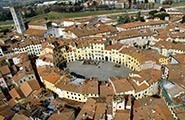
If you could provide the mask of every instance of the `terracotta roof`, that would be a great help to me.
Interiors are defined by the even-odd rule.
[[[184,88],[185,88],[185,71],[184,73],[185,69],[185,64],[178,64],[176,65],[167,65],[167,66],[169,69],[169,75],[168,80],[169,80],[176,83],[180,86]]]
[[[12,98],[12,99],[8,101],[8,105],[11,107],[13,107],[17,104],[18,104],[17,100],[14,98]]]
[[[45,35],[43,34],[47,31],[45,30],[43,30],[30,28],[28,29],[23,33],[29,35],[43,36]]]
[[[93,99],[91,98],[87,100],[85,104],[76,118],[76,120],[89,119],[93,119],[95,114],[96,101]]]
[[[96,105],[96,110],[94,118],[96,120],[105,119],[106,117],[106,113],[105,115],[106,111],[106,107],[107,107],[106,103],[97,102]]]
[[[21,84],[20,88],[23,93],[25,97],[29,96],[33,91],[40,88],[39,84],[38,84],[37,80],[29,80],[31,81],[27,81]]]
[[[134,79],[140,83],[143,83],[141,82],[145,81],[149,84],[153,84],[155,82],[159,81],[161,78],[162,74],[161,70],[157,70],[152,68],[151,69],[147,69],[140,71],[135,71],[131,73],[137,74],[141,77],[133,77],[133,79]]]
[[[132,79],[127,80],[129,81],[129,82],[133,87],[135,91],[135,92],[139,92],[144,90],[148,88],[148,86],[144,83],[138,86],[134,80]]]
[[[109,83],[102,83],[100,86],[100,96],[103,97],[107,97],[107,95],[114,95],[114,91],[112,85]]]
[[[2,72],[2,75],[10,74],[11,73],[9,68],[8,65],[4,65],[6,66],[1,66],[0,69],[1,74]]]
[[[110,40],[117,40],[117,41],[126,39],[131,38],[139,37],[152,36],[153,34],[152,30],[151,30],[147,28],[148,29],[137,29],[124,31],[115,33],[115,34],[110,37]]]
[[[119,25],[117,27],[128,29],[131,28],[145,26],[151,26],[156,25],[165,24],[165,21],[160,20],[156,21],[155,20],[151,20],[147,22],[133,22]]]
[[[13,99],[10,100],[10,102],[8,102],[9,103],[9,105],[3,104],[0,105],[0,116],[3,116],[3,117],[8,118],[12,116],[15,114],[15,112],[11,110],[11,108],[12,106],[11,105],[13,105],[14,106],[14,104],[13,104]],[[10,104],[11,101],[12,104]],[[2,118],[1,120],[3,120]],[[10,105],[10,106],[9,105]]]
[[[183,54],[178,54],[172,56],[181,64],[185,64],[185,53]]]
[[[53,62],[53,54],[51,54],[47,53],[47,54],[40,56],[39,55],[39,59],[41,59],[46,62]]]
[[[157,34],[157,36],[153,36],[156,38],[162,40],[166,40],[166,39],[171,37],[171,38],[175,39],[176,38],[184,38],[185,36],[184,37],[184,32],[183,32],[185,28],[183,24],[177,23],[176,23],[172,22],[174,23],[170,23],[166,26],[168,27],[162,28],[157,29],[158,36]],[[178,27],[180,31],[178,32],[174,30]]]
[[[15,82],[17,82],[21,79],[26,76],[26,72],[24,71],[19,71],[19,72],[15,74],[12,78]]]
[[[134,90],[133,86],[130,84],[126,78],[124,78],[113,80],[110,78],[110,79],[112,82],[115,88],[116,92],[117,93],[126,92]]]
[[[50,73],[48,75],[44,76],[43,75],[43,79],[47,81],[48,82],[52,83],[53,85],[61,76],[60,75],[54,72]]]
[[[16,98],[20,99],[20,98],[24,97],[24,95],[19,87],[15,87],[9,91],[10,94],[12,98]]]
[[[175,43],[164,41],[161,41],[157,42],[154,46],[162,48],[165,48],[169,50],[170,49],[183,50],[185,51],[185,44]]]
[[[146,62],[147,61],[152,61],[158,63],[156,64],[160,64],[159,61],[160,58],[164,58],[164,56],[163,56],[160,54],[159,54],[157,50],[142,50],[132,47],[128,47],[130,48],[123,48],[120,52],[124,54],[126,54],[130,56],[131,56],[136,59],[142,64]],[[152,55],[153,57],[150,56]]]
[[[106,25],[101,23],[97,24],[83,25],[81,25],[73,26],[68,29],[70,31],[76,35],[78,37],[83,37],[87,36],[94,35],[102,33],[112,32],[116,32],[117,31],[115,27]]]
[[[78,93],[85,94],[98,94],[98,80],[95,78],[87,79],[87,80],[82,83],[84,84],[78,84],[72,83],[70,82],[70,78],[66,77],[62,77],[64,78],[61,78],[59,82],[56,83],[56,87],[60,88],[64,90]]]
[[[27,24],[30,25],[34,25],[43,26],[49,22],[50,21],[48,21],[44,19],[40,19],[42,20],[32,21]]]
[[[64,22],[76,22],[74,20],[70,19],[61,19],[57,20],[53,20],[52,23],[60,24]]]
[[[116,50],[120,50],[121,49],[123,45],[119,43],[113,45],[109,45],[104,48],[106,49],[104,50],[112,50],[112,49]]]
[[[60,113],[55,113],[50,116],[48,120],[57,120],[61,118],[61,119],[66,120],[71,120],[72,118],[73,115],[74,117],[74,111],[70,109],[65,109],[64,107],[64,111],[63,109]]]
[[[130,118],[130,111],[128,110],[117,110],[115,114],[115,120],[124,120],[122,119],[126,120],[130,120],[131,116]]]
[[[30,61],[26,61],[22,62],[16,65],[19,67],[23,67],[25,69],[23,70],[27,70],[31,71],[32,69],[32,67]]]
[[[179,32],[175,33],[171,34],[173,33],[169,34],[170,37],[174,39],[178,38],[181,39],[185,39],[185,31],[183,32]]]
[[[27,38],[28,39],[24,39],[23,41],[17,43],[11,44],[11,47],[14,48],[21,48],[31,45],[36,45],[41,44],[41,41],[39,39],[35,39]]]
[[[12,118],[12,120],[31,120],[31,119],[22,114],[18,114],[16,113]]]
[[[168,107],[163,100],[164,99],[158,98],[152,98],[146,97],[148,98],[145,98],[138,100],[134,103],[133,110],[134,108],[133,112],[134,116],[134,120],[143,119],[153,119],[160,120],[158,119],[168,120],[173,119],[173,117]]]

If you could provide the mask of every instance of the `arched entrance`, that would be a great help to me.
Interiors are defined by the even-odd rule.
[[[105,57],[105,61],[108,61],[108,57],[106,55]]]

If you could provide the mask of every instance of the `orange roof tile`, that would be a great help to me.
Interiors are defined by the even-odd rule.
[[[46,30],[42,30],[30,28],[28,29],[23,33],[29,35],[43,36],[45,35],[43,34],[47,31]]]
[[[53,85],[60,77],[60,75],[54,72],[50,72],[52,73],[47,74],[49,75],[43,76],[43,79],[47,81],[48,82],[52,83]]]

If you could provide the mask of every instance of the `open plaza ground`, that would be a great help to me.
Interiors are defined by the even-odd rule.
[[[105,63],[100,62],[99,65],[95,66],[97,65],[82,65],[82,61],[73,61],[75,62],[71,62],[67,64],[67,66],[70,72],[76,72],[74,73],[79,74],[85,77],[85,78],[96,77],[101,81],[109,80],[108,79],[109,77],[114,76],[128,77],[129,76],[129,72],[130,72],[132,71],[128,68],[122,65],[120,66],[122,67],[115,67],[115,63],[111,62],[103,62]]]

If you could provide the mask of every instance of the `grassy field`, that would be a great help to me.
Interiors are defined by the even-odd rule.
[[[3,22],[0,22],[0,25],[4,25],[13,24],[13,21],[7,21]]]
[[[100,11],[86,12],[70,13],[64,13],[52,12],[45,14],[38,15],[27,19],[27,21],[33,21],[45,18],[51,19],[55,19],[68,18],[83,17],[91,16],[96,15],[100,15],[114,13],[125,12],[125,10],[109,10],[105,11]]]

